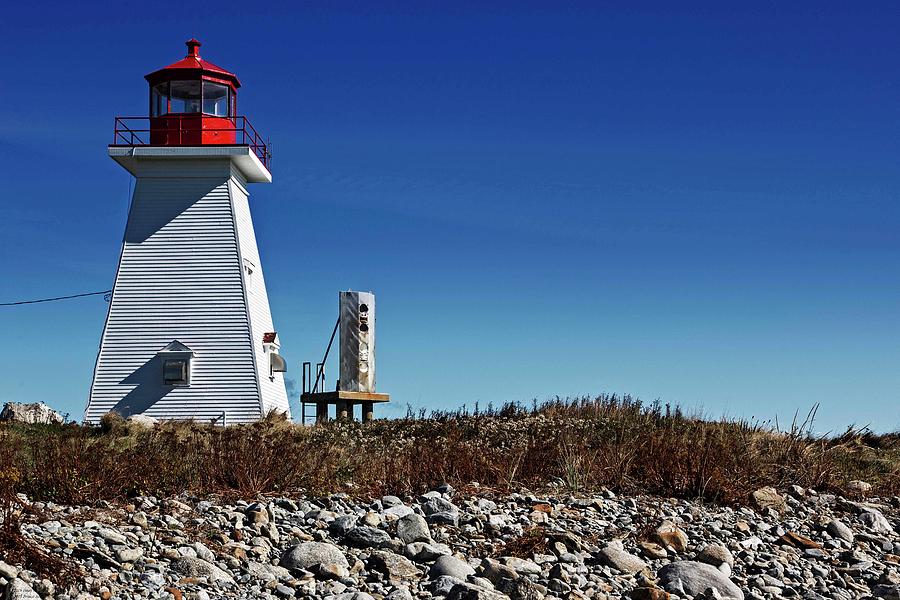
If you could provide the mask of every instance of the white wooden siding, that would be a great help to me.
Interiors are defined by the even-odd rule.
[[[262,405],[254,345],[259,345],[257,356],[261,355],[261,334],[252,334],[241,264],[241,252],[258,259],[246,195],[235,181],[229,159],[208,161],[164,161],[146,161],[146,169],[138,175],[109,312],[102,337],[85,419],[93,423],[112,408],[125,414],[140,412],[158,418],[215,419],[225,412],[228,423],[245,422],[260,418]],[[161,366],[156,360],[157,352],[176,338],[194,351],[190,387],[162,386]],[[260,300],[251,302],[250,313],[259,314],[261,326],[272,328],[261,268],[253,285],[261,289]],[[274,390],[272,405],[280,405],[276,385]],[[283,380],[278,381],[286,409]],[[250,229],[239,234],[235,227]]]
[[[263,340],[263,333],[275,331],[271,314],[263,272],[249,206],[248,196],[238,177],[231,180],[232,198],[235,214],[241,256],[244,261],[249,261],[254,270],[252,281],[247,287],[247,297],[258,375],[262,397],[262,409],[264,414],[274,410],[290,415],[290,411],[284,381],[284,374],[276,373],[270,378],[268,354],[264,353]]]

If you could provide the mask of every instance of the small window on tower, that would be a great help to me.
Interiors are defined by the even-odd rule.
[[[165,359],[163,366],[164,384],[172,386],[185,386],[189,384],[189,359]]]
[[[244,262],[245,279],[248,292],[253,293],[253,286],[254,272],[255,270],[254,265],[245,259]]]

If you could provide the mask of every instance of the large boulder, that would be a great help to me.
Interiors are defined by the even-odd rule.
[[[660,569],[658,573],[659,583],[669,592],[674,593],[681,597],[693,598],[704,593],[711,588],[717,592],[723,599],[744,600],[744,594],[733,582],[718,569],[711,565],[695,561],[678,561],[666,565]]]
[[[60,424],[64,422],[63,416],[59,413],[43,403],[21,403],[7,402],[0,414],[0,421],[6,421],[29,424]]]

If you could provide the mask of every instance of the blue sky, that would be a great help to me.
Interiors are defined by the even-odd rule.
[[[272,307],[293,377],[301,361],[319,359],[336,314],[338,289],[375,290],[379,310],[378,387],[395,397],[388,416],[415,407],[442,408],[610,391],[702,409],[708,414],[788,420],[820,402],[818,430],[868,424],[879,431],[900,429],[900,102],[897,4],[759,3],[748,5],[647,3],[288,3],[171,5],[28,2],[7,7],[0,28],[0,53],[5,81],[0,102],[0,154],[5,186],[0,205],[0,249],[4,258],[0,302],[106,289],[112,284],[126,217],[129,175],[105,156],[115,115],[146,115],[145,74],[184,56],[183,40],[197,36],[204,56],[241,77],[240,109],[274,143],[273,184],[253,186],[251,201]],[[0,310],[0,401],[45,401],[79,419],[85,402],[107,304],[96,298]]]

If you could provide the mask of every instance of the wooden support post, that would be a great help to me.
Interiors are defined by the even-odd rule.
[[[362,422],[367,423],[372,421],[374,417],[374,413],[373,406],[374,408],[374,403],[370,401],[363,401],[362,404]]]
[[[341,400],[336,404],[337,416],[338,420],[345,420],[352,419],[352,403],[348,401]]]
[[[328,418],[328,404],[325,402],[316,402],[316,423],[322,423],[327,422]]]

